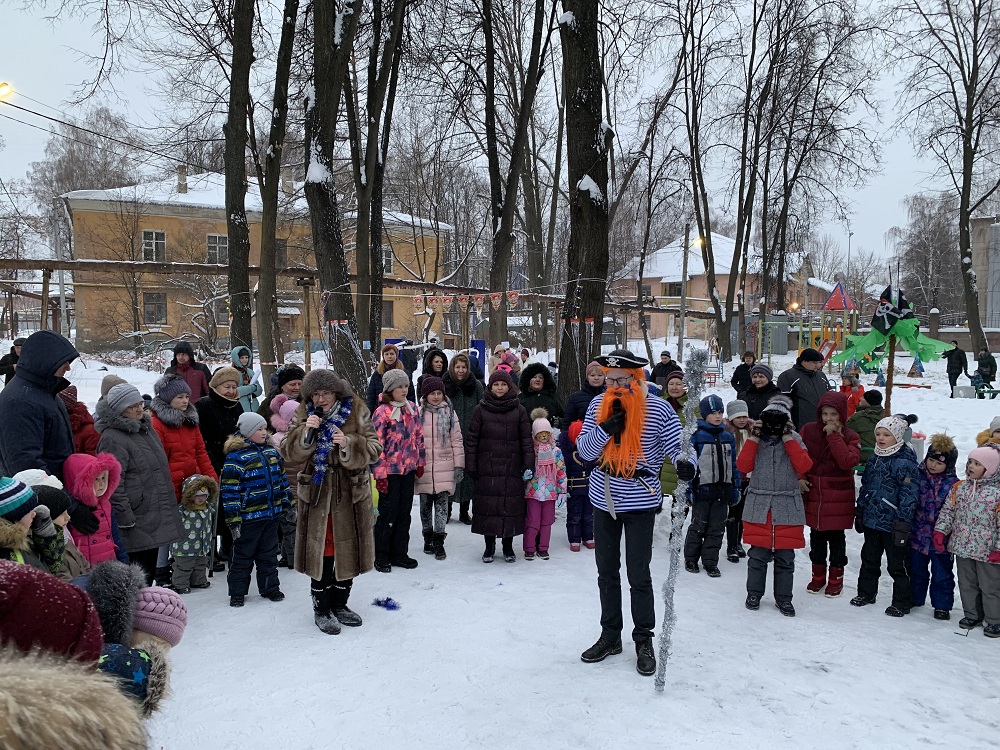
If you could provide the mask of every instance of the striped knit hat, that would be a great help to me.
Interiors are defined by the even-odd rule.
[[[0,517],[12,523],[17,523],[38,505],[38,501],[33,490],[22,482],[8,477],[0,477]]]

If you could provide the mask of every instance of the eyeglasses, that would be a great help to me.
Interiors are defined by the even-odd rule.
[[[616,378],[606,377],[606,382],[614,387],[624,387],[628,386],[633,379],[633,376],[627,375],[622,377]]]

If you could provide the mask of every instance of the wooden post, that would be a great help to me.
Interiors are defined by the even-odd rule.
[[[895,335],[890,335],[888,341],[887,346],[889,347],[888,358],[884,405],[884,416],[889,416],[892,414],[891,407],[891,395],[893,383],[894,364],[895,354],[896,339]]]
[[[49,330],[48,317],[49,286],[51,274],[51,270],[47,269],[43,269],[43,275],[40,308],[40,330]]]
[[[308,372],[311,368],[311,303],[310,288],[315,285],[315,278],[311,277],[305,277],[296,279],[296,285],[303,287],[304,301],[303,300],[304,315],[304,369]]]

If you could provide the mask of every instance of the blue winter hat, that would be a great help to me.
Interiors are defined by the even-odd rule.
[[[725,405],[722,399],[718,396],[713,394],[705,397],[699,403],[700,414],[703,419],[712,413],[725,413]]]
[[[0,477],[0,517],[12,523],[17,523],[38,505],[38,501],[33,490],[24,483],[10,477]]]

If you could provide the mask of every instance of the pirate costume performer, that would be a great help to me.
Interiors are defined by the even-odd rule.
[[[595,358],[606,374],[607,390],[591,401],[577,445],[580,458],[597,464],[590,477],[589,500],[595,506],[594,525],[595,555],[602,612],[601,617],[602,634],[598,641],[581,655],[583,662],[592,663],[622,652],[621,634],[623,627],[621,580],[621,535],[625,534],[625,562],[631,593],[631,606],[638,673],[652,676],[656,664],[652,644],[655,621],[654,598],[650,569],[655,512],[661,501],[659,473],[666,456],[675,464],[679,479],[690,481],[696,474],[692,462],[681,459],[681,425],[675,412],[663,398],[649,398],[643,370],[648,361],[625,350],[616,350],[609,355]]]

